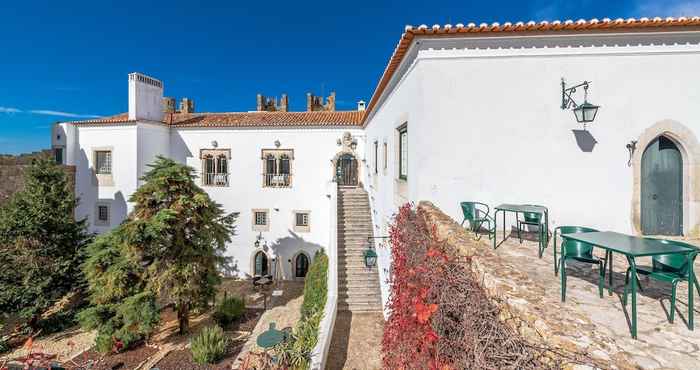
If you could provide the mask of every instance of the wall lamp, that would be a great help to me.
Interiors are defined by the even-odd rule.
[[[584,123],[584,129],[586,128],[586,124],[594,121],[595,117],[596,117],[599,106],[591,104],[587,100],[587,93],[590,83],[589,81],[585,81],[574,86],[568,87],[566,86],[566,82],[563,77],[561,81],[562,91],[562,100],[561,109],[566,110],[572,108],[577,122]],[[584,90],[584,101],[581,105],[576,103],[572,96],[576,93],[577,89],[582,87]]]
[[[628,167],[631,167],[634,153],[636,151],[637,141],[635,140],[633,140],[626,144],[626,147],[629,153]]]

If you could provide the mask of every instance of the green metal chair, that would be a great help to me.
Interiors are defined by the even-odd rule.
[[[584,242],[562,238],[561,249],[561,256],[559,260],[561,273],[562,295],[561,299],[564,303],[566,296],[566,260],[575,260],[581,262],[592,264],[597,264],[599,267],[599,281],[598,285],[599,295],[603,299],[603,290],[605,274],[605,268],[608,260],[599,258],[593,255],[593,245]],[[557,272],[556,265],[557,258],[556,255],[556,233],[563,234],[593,232],[599,231],[591,228],[576,226],[561,226],[554,229],[555,261],[555,276]]]
[[[652,256],[652,266],[637,266],[636,270],[638,275],[643,275],[656,280],[672,284],[671,296],[670,303],[671,301],[670,313],[666,316],[671,324],[674,320],[676,292],[677,284],[682,281],[688,281],[689,275],[689,262],[694,263],[696,255],[695,253],[690,262],[687,255],[672,254],[664,255]],[[670,240],[655,239],[665,244],[674,245],[692,248],[698,250],[695,246],[683,242]],[[627,305],[627,298],[629,291],[629,281],[631,269],[628,267],[626,274],[623,303]],[[700,296],[700,288],[697,284],[697,276],[694,274],[695,288]],[[641,290],[641,284],[638,285]]]
[[[487,233],[490,240],[495,233],[495,223],[493,219],[489,214],[490,210],[489,206],[483,203],[470,201],[466,201],[460,203],[464,218],[461,224],[463,226],[464,222],[469,221],[470,229],[477,237],[477,241],[481,238],[479,231],[485,223],[487,226]]]
[[[539,240],[544,240],[545,236],[544,232],[548,232],[545,227],[544,220],[544,215],[540,213],[530,212],[524,212],[521,220],[518,214],[516,219],[518,236],[521,245],[523,240],[521,234],[524,229],[525,225],[537,226],[538,230],[538,236]],[[546,212],[546,207],[537,205],[527,205],[532,206],[542,207]]]

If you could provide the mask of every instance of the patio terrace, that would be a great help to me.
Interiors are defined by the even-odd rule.
[[[509,239],[495,250],[486,235],[479,241],[429,202],[421,202],[419,209],[428,223],[436,226],[438,236],[459,247],[463,254],[472,258],[472,270],[482,283],[488,294],[502,310],[502,320],[516,328],[528,341],[551,348],[572,359],[570,367],[578,363],[604,368],[685,369],[696,368],[700,355],[700,326],[691,332],[686,326],[687,314],[687,284],[683,282],[678,285],[676,320],[671,325],[666,317],[670,304],[671,286],[641,277],[642,291],[637,295],[638,319],[638,340],[631,339],[630,330],[630,302],[626,307],[622,305],[622,298],[627,260],[622,256],[614,254],[613,294],[608,296],[607,285],[602,300],[598,295],[598,268],[588,264],[567,261],[567,301],[561,302],[560,276],[554,276],[552,240],[548,245],[542,259],[538,258],[536,236],[528,235],[530,239],[520,244],[514,229]],[[637,259],[639,265],[650,264],[650,259]],[[689,241],[700,246],[700,240]],[[605,251],[596,251],[602,258]],[[700,313],[696,303],[695,313]],[[499,231],[499,242],[503,236]]]

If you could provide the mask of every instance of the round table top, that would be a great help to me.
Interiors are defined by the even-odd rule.
[[[275,323],[270,323],[269,329],[258,336],[256,342],[259,347],[266,348],[271,348],[283,342],[285,338],[285,332],[275,329]]]

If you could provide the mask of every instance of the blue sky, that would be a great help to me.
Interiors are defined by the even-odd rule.
[[[478,1],[318,1],[314,0],[294,1],[128,1],[57,1],[8,0],[0,2],[0,15],[0,153],[20,153],[47,148],[50,144],[49,127],[54,122],[114,114],[127,111],[127,74],[136,70],[163,80],[167,96],[194,98],[197,111],[247,111],[255,108],[255,95],[259,92],[269,96],[288,93],[292,110],[304,110],[306,92],[337,91],[338,109],[353,109],[358,99],[368,100],[406,24],[467,23],[617,17],[700,15],[700,0],[660,0]]]

